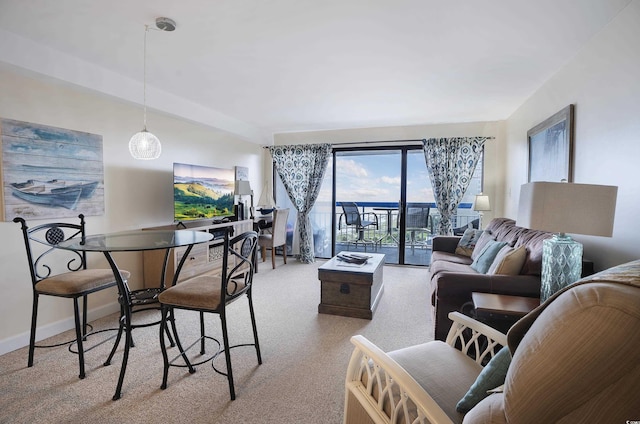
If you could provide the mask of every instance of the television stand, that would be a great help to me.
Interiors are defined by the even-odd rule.
[[[214,223],[210,221],[203,221],[185,222],[181,221],[176,224],[146,228],[142,230],[167,230],[186,229],[207,232],[214,236],[213,240],[207,243],[195,245],[191,251],[181,270],[178,281],[184,281],[200,275],[220,275],[222,268],[222,257],[224,249],[221,240],[226,232],[237,235],[253,230],[253,220],[248,220]],[[143,251],[144,288],[158,287],[160,282],[165,253],[164,250]],[[166,280],[168,285],[172,281],[178,264],[187,248],[175,248],[170,252],[166,272]]]

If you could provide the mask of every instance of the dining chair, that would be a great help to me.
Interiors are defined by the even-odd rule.
[[[271,248],[272,268],[276,269],[276,262],[275,260],[277,247],[282,247],[284,264],[286,264],[287,256],[287,248],[286,244],[287,232],[287,222],[290,209],[276,209],[273,213],[273,220],[270,234],[267,229],[260,234],[258,240],[258,245],[261,249],[261,255],[263,263],[266,259],[266,252],[267,248]]]
[[[255,346],[258,364],[262,364],[252,297],[252,287],[258,234],[252,230],[230,239],[229,232],[225,233],[223,244],[224,253],[222,257],[222,274],[218,276],[201,275],[175,285],[162,292],[159,297],[162,307],[162,319],[160,331],[160,341],[164,364],[163,379],[161,388],[166,390],[169,366],[187,367],[190,373],[195,373],[195,366],[211,361],[214,371],[227,377],[231,400],[235,400],[235,391],[230,353],[230,349],[241,346]],[[253,343],[229,345],[227,322],[227,307],[244,295],[247,297],[253,334]],[[200,312],[200,337],[185,350],[179,338],[175,321],[175,309],[195,311]],[[223,349],[220,349],[220,341],[205,334],[204,313],[218,314],[221,321]],[[217,342],[218,350],[212,356],[193,364],[186,353],[191,348],[200,345],[200,355],[206,355],[206,340]],[[167,322],[170,322],[179,352],[173,360],[169,361],[163,334],[167,331]],[[217,369],[214,360],[223,353],[226,360],[226,372]],[[181,357],[185,364],[174,362]]]
[[[28,358],[28,368],[33,366],[35,348],[47,348],[68,345],[70,351],[77,354],[79,359],[79,379],[85,378],[85,368],[84,353],[97,346],[97,344],[85,350],[84,342],[91,333],[86,332],[94,329],[87,322],[87,295],[115,286],[116,282],[112,269],[88,269],[86,252],[75,252],[57,249],[55,245],[74,237],[85,238],[85,224],[84,215],[79,214],[80,224],[58,222],[41,224],[30,228],[24,218],[17,217],[12,220],[20,224],[24,239],[33,295],[31,325]],[[40,296],[49,296],[73,299],[76,338],[72,340],[50,345],[36,345],[37,314]],[[131,274],[123,269],[120,276],[126,281]],[[82,311],[80,311],[79,301],[82,297]],[[77,352],[73,351],[73,344],[77,345]]]

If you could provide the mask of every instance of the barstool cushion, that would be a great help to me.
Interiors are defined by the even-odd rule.
[[[37,283],[35,287],[38,293],[62,296],[70,296],[102,287],[116,284],[114,275],[112,269],[87,269],[59,274],[42,280]],[[121,270],[121,276],[125,281],[131,276],[128,271]]]
[[[179,283],[174,286],[167,289],[159,295],[159,301],[163,304],[199,310],[217,310],[220,305],[221,297],[221,288],[222,284],[220,276],[201,276]],[[243,281],[239,281],[231,280],[228,285],[228,289],[230,293],[240,292],[246,287]]]

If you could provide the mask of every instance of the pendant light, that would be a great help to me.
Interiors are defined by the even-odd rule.
[[[129,149],[131,154],[135,159],[146,160],[150,160],[157,159],[161,153],[161,145],[159,139],[153,134],[147,131],[146,122],[146,45],[147,33],[149,30],[149,26],[145,25],[143,61],[143,130],[133,135],[129,142]],[[159,30],[164,31],[171,31],[175,30],[175,22],[168,18],[161,17],[156,19],[156,25]]]

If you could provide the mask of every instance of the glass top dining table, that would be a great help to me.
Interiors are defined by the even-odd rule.
[[[159,324],[160,320],[148,323],[134,324],[131,316],[136,312],[135,307],[142,312],[147,305],[153,305],[155,309],[159,309],[157,297],[166,286],[165,279],[169,255],[172,248],[186,246],[186,249],[177,266],[173,278],[172,285],[176,285],[181,270],[191,250],[195,244],[205,243],[213,240],[213,235],[208,232],[188,230],[169,230],[147,231],[135,230],[73,238],[60,243],[56,247],[67,250],[89,252],[102,252],[109,263],[114,275],[120,295],[119,300],[122,306],[118,333],[114,346],[105,364],[109,364],[117,348],[123,331],[127,333],[125,337],[125,347],[120,374],[113,400],[120,399],[127,363],[129,351],[132,344],[131,330],[137,327],[143,327]],[[127,280],[123,278],[122,274],[115,261],[112,254],[116,252],[129,252],[153,250],[165,249],[164,265],[162,270],[159,287],[136,290],[131,290]],[[172,344],[171,336],[167,333]]]
[[[76,238],[68,240],[57,245],[58,248],[77,251],[96,252],[110,252],[139,251],[163,249],[168,249],[176,247],[185,246],[208,242],[213,239],[213,235],[207,232],[187,230],[176,230],[142,231],[138,230],[103,234],[91,235],[81,238]]]

